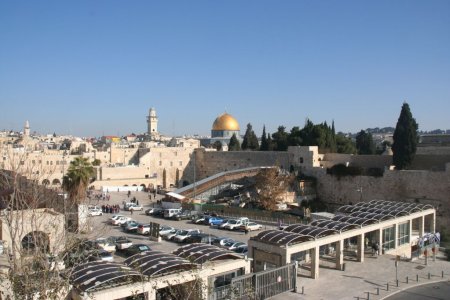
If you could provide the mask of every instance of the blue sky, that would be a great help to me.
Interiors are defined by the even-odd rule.
[[[403,101],[408,102],[421,130],[450,129],[448,114],[450,110],[450,1],[241,1],[0,1],[0,129],[20,130],[27,119],[37,132],[94,136],[145,132],[148,108],[155,107],[159,116],[159,131],[168,135],[209,134],[214,118],[225,110],[237,118],[243,134],[247,123],[251,123],[259,136],[265,123],[268,132],[274,132],[279,125],[303,127],[306,117],[316,123],[334,120],[337,131],[354,132],[370,127],[395,126]]]

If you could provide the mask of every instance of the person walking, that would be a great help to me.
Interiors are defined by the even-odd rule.
[[[130,208],[130,212],[132,216],[133,214],[133,209]]]

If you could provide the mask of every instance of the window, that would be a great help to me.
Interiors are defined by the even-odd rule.
[[[382,249],[389,250],[389,249],[393,249],[395,246],[395,225],[384,229],[383,230],[383,239]]]
[[[179,166],[182,166],[182,161],[179,161]]]
[[[162,161],[159,161],[159,166],[162,166]]]
[[[409,222],[407,222],[398,225],[398,232],[397,236],[398,240],[398,245],[408,244],[409,242],[409,233],[410,235],[409,228]]]
[[[173,166],[173,162],[171,160],[170,164],[171,168]]]
[[[303,157],[300,157],[300,163],[303,163],[304,161]]]

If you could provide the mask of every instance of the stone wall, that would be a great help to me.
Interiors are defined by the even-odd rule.
[[[328,175],[324,171],[319,169],[310,173],[318,178],[317,185],[317,193],[319,198],[329,204],[330,211],[332,211],[340,206],[352,203],[354,204],[360,201],[369,201],[375,199],[421,203],[433,205],[437,210],[437,222],[438,226],[450,226],[450,172],[412,171],[390,171],[386,170],[383,177],[357,176],[353,177],[349,176],[338,178],[334,176]]]

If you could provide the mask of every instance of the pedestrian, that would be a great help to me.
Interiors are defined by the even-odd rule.
[[[127,196],[129,198],[131,194],[131,191],[128,191]]]
[[[369,240],[367,236],[365,239],[365,248],[367,249],[368,248]]]
[[[132,216],[133,214],[133,209],[130,209],[130,212]]]
[[[136,204],[139,205],[139,200],[136,200]]]

